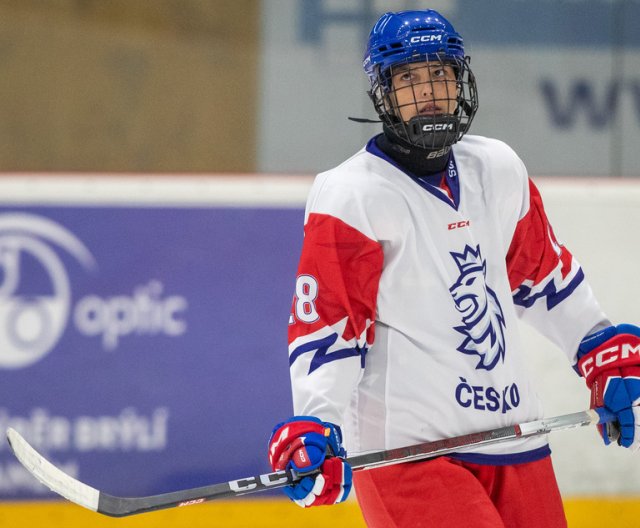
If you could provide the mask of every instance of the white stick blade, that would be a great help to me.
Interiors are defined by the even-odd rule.
[[[91,510],[97,511],[99,500],[99,491],[71,477],[55,466],[41,455],[14,429],[10,428],[7,431],[7,438],[16,457],[29,472],[43,484],[56,493],[75,503]]]
[[[538,434],[542,432],[547,432],[563,430],[585,426],[594,423],[598,423],[599,419],[599,415],[595,410],[589,409],[589,410],[581,412],[547,418],[525,423],[519,425],[522,436],[529,436],[533,434]]]

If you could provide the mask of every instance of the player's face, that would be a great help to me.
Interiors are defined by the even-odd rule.
[[[452,66],[436,61],[429,62],[418,62],[394,67],[392,74],[392,84],[393,104],[402,121],[407,122],[415,116],[432,116],[455,113],[457,103],[457,91],[456,74]]]

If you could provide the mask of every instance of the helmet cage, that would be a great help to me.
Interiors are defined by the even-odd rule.
[[[469,57],[449,56],[439,53],[424,56],[412,57],[393,64],[383,70],[380,65],[374,66],[370,72],[371,88],[368,92],[377,113],[384,125],[399,137],[413,146],[430,150],[437,150],[449,147],[461,139],[468,129],[478,108],[478,99],[475,78],[469,66]]]
[[[475,79],[469,67],[469,59],[465,56],[463,40],[448,20],[435,10],[390,12],[383,14],[373,27],[369,36],[363,66],[371,85],[369,93],[379,117],[389,129],[411,145],[431,150],[449,147],[466,133],[478,108],[478,99]],[[415,85],[407,87],[406,79],[397,83],[397,73],[414,68],[425,68],[421,75],[415,74]],[[443,76],[439,73],[434,77],[430,73],[433,68],[445,69],[447,75]],[[424,75],[428,67],[429,75]]]

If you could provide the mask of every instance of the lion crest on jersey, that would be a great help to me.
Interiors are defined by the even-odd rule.
[[[474,248],[466,245],[462,253],[450,252],[461,274],[450,289],[456,308],[462,316],[463,325],[454,328],[464,336],[464,340],[457,350],[463,353],[480,356],[476,369],[492,370],[500,360],[504,360],[506,348],[504,334],[505,323],[502,309],[495,293],[486,284],[486,263],[482,258],[479,246]]]

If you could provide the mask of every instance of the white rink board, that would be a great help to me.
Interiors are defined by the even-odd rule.
[[[640,182],[632,180],[614,180],[534,178],[541,191],[549,218],[559,239],[569,248],[579,261],[603,308],[614,324],[624,322],[640,324],[640,282],[638,278],[640,255]],[[579,430],[564,431],[550,437],[554,463],[562,492],[566,495],[602,495],[640,493],[640,453],[632,453],[616,446],[603,447],[595,428],[584,428]],[[582,381],[569,366],[564,356],[557,348],[526,325],[522,325],[529,360],[533,370],[535,383],[544,402],[546,415],[562,414],[589,407],[589,393]]]
[[[640,182],[631,180],[564,179],[534,178],[542,193],[548,214],[558,237],[578,258],[603,307],[613,322],[640,323],[640,285],[636,276],[640,259]],[[308,176],[287,176],[249,175],[244,176],[172,175],[17,175],[5,174],[0,179],[0,203],[13,206],[28,205],[113,205],[151,207],[200,207],[221,206],[302,208],[312,178]],[[560,486],[564,495],[607,495],[640,493],[640,456],[613,446],[603,448],[594,428],[555,433],[550,439]],[[585,410],[589,402],[588,391],[569,365],[563,354],[528,327],[523,326],[528,356],[536,383],[548,416]]]

